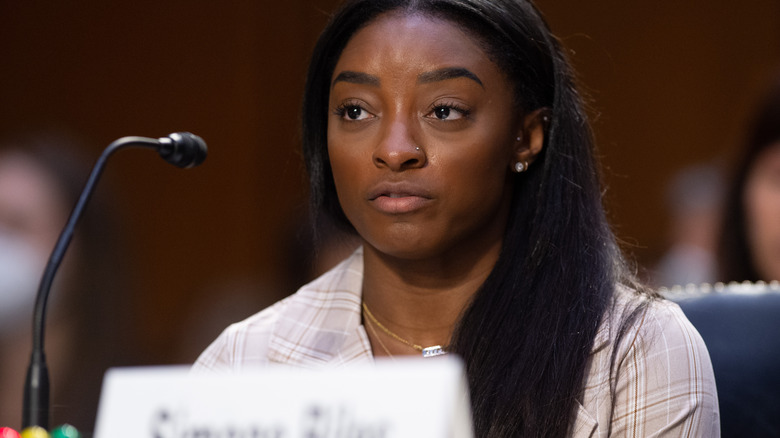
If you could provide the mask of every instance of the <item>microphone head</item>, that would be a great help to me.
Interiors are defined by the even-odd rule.
[[[198,136],[188,132],[177,132],[169,135],[158,140],[160,145],[159,152],[160,156],[170,163],[181,168],[189,168],[194,167],[202,163],[205,159],[207,155],[207,146],[203,139]]]

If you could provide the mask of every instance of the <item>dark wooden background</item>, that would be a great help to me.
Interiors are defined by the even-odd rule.
[[[200,169],[181,171],[142,151],[125,151],[111,160],[103,181],[120,210],[134,304],[127,311],[135,320],[132,336],[139,341],[138,363],[157,364],[189,362],[225,321],[210,315],[230,289],[254,289],[260,302],[283,295],[306,275],[290,270],[287,244],[305,203],[305,182],[298,150],[298,112],[307,57],[336,0],[240,1],[127,1],[29,2],[0,0],[0,136],[56,128],[82,137],[94,158],[112,140],[129,134],[156,137],[187,129],[202,136],[210,146],[209,158]],[[539,0],[539,6],[568,48],[589,96],[608,187],[606,198],[611,219],[629,254],[647,267],[665,250],[667,215],[663,205],[663,191],[670,176],[686,165],[716,159],[730,161],[749,110],[780,62],[780,4],[776,0],[655,2]],[[258,309],[238,306],[247,314]]]

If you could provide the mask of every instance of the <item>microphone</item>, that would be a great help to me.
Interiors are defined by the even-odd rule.
[[[160,156],[170,163],[181,168],[189,168],[194,167],[200,164],[205,160],[207,153],[207,147],[205,142],[199,137],[193,134],[186,132],[174,133],[158,140]]]
[[[22,424],[22,429],[37,425],[48,430],[49,414],[49,375],[44,352],[44,336],[46,305],[53,280],[72,238],[75,227],[89,199],[110,155],[120,149],[133,146],[155,149],[163,159],[180,168],[189,168],[197,166],[205,160],[207,153],[206,143],[199,136],[186,132],[178,132],[158,139],[131,136],[118,139],[107,146],[97,161],[68,220],[55,245],[42,276],[36,298],[33,317],[32,352],[25,382]]]

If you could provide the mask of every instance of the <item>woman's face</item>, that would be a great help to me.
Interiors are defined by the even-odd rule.
[[[768,148],[758,156],[749,175],[745,189],[745,202],[747,233],[752,257],[759,275],[765,281],[780,280],[780,143]]]
[[[420,16],[389,13],[379,17],[354,35],[341,54],[331,79],[328,127],[328,151],[340,203],[347,217],[367,244],[385,254],[408,259],[418,259],[441,256],[451,250],[463,251],[499,245],[505,228],[511,192],[511,166],[519,160],[532,161],[529,153],[516,138],[523,135],[523,118],[514,104],[512,85],[472,38],[450,22]]]

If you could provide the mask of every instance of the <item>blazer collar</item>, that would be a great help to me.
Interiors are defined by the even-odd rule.
[[[359,362],[373,362],[370,344],[361,320],[362,313],[363,252],[361,247],[332,270],[302,288],[289,298],[289,302],[281,312],[270,339],[268,356],[271,361],[306,368],[320,368],[324,366],[336,366]]]

